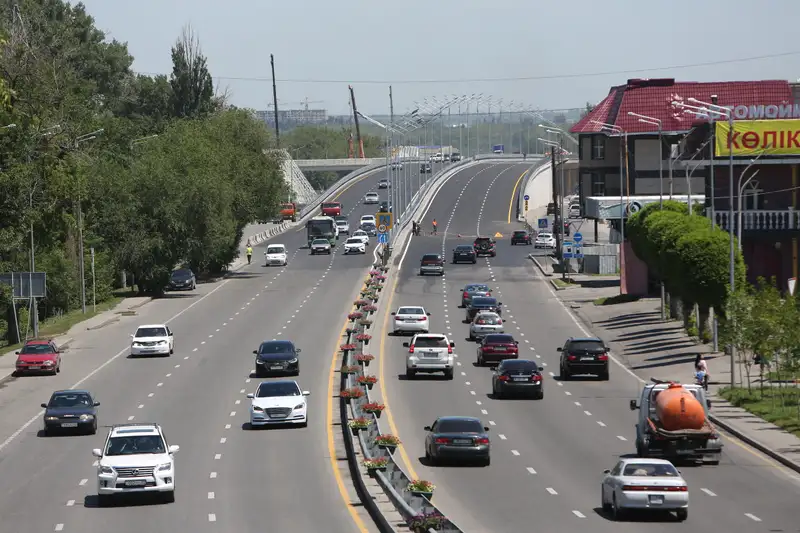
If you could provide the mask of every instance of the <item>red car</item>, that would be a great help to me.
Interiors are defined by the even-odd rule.
[[[326,202],[321,204],[321,211],[323,216],[340,216],[342,213],[342,206],[340,202]]]
[[[17,357],[16,366],[16,374],[20,375],[28,373],[45,373],[54,375],[60,372],[61,358],[60,352],[55,343],[51,340],[31,340],[26,342],[22,349],[16,353]]]
[[[484,366],[487,364],[499,363],[501,361],[509,359],[518,359],[519,355],[518,342],[509,334],[487,334],[480,343],[477,349],[477,366]]]

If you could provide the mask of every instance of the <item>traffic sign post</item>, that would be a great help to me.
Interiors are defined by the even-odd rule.
[[[582,259],[584,258],[583,247],[580,243],[576,242],[573,248],[573,255],[575,259]]]
[[[378,226],[384,226],[388,229],[393,229],[393,217],[391,212],[378,212],[377,215],[378,222]]]
[[[526,202],[530,200],[530,199],[529,195],[525,194],[527,195],[524,195],[524,199]]]
[[[529,209],[529,204],[527,198],[524,202],[524,211],[526,211],[526,213]]]
[[[378,243],[381,244],[387,244],[388,242],[388,236],[385,232],[381,232],[378,236]]]
[[[547,218],[539,218],[538,221],[538,228],[541,229],[547,229],[548,227],[549,222]]]
[[[582,235],[580,232],[576,232],[573,236],[573,241],[576,243],[581,243],[582,241]]]
[[[385,225],[381,225],[377,227],[378,233],[380,233],[382,234],[387,232],[387,228]]]
[[[572,259],[574,256],[573,245],[573,241],[564,241],[562,245],[562,255],[563,259]]]

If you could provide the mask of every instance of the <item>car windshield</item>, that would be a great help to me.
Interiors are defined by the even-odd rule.
[[[423,308],[409,307],[400,308],[397,313],[399,315],[424,315],[425,313]]]
[[[186,280],[192,277],[192,271],[188,269],[181,269],[172,272],[171,277],[174,280]]]
[[[427,264],[428,263],[435,263],[440,262],[443,260],[437,255],[424,255],[422,259],[422,262]]]
[[[84,393],[80,394],[76,394],[57,394],[53,396],[48,404],[48,407],[53,408],[61,408],[84,407],[92,406],[93,403],[89,395]]]
[[[623,476],[640,477],[680,477],[680,475],[676,468],[671,464],[663,463],[635,463],[626,465],[623,472]]]
[[[472,299],[472,305],[476,307],[483,306],[495,306],[497,303],[494,298],[484,297],[476,297]]]
[[[312,245],[327,245],[330,243],[325,239],[315,239],[312,241]]]
[[[458,251],[464,252],[468,252],[473,250],[473,247],[468,245],[460,245],[455,249]]]
[[[261,344],[258,350],[259,354],[272,354],[289,353],[293,351],[293,345],[288,342],[281,342],[277,341],[275,342],[266,342]]]
[[[300,396],[301,392],[296,384],[292,382],[266,382],[260,384],[260,385],[255,396],[258,398],[273,397],[296,396]]]
[[[600,341],[571,341],[569,344],[569,349],[579,351],[605,351],[604,344]]]
[[[466,293],[467,292],[489,292],[489,287],[486,285],[470,285],[465,288]]]
[[[417,337],[414,342],[414,346],[418,348],[447,348],[449,345],[445,337],[441,336],[442,337]]]
[[[280,247],[276,247],[275,246],[271,247],[267,247],[267,253],[270,254],[280,254],[284,253],[284,248]]]
[[[475,243],[477,244],[486,243],[490,242],[490,239],[487,237],[479,238],[481,237],[477,238],[476,237]]]
[[[135,337],[139,338],[154,337],[166,337],[167,335],[166,329],[162,327],[145,327],[139,328],[136,332]]]
[[[337,223],[341,222],[345,222],[345,224],[348,220],[346,216],[342,215],[337,215],[336,217],[335,215],[335,220]]]
[[[499,316],[495,314],[487,314],[483,313],[485,314],[480,314],[476,316],[475,323],[482,325],[497,325],[501,324],[501,320]]]
[[[378,194],[376,193],[368,193],[366,196],[370,198],[378,198]]]
[[[539,239],[549,239],[553,236],[551,234],[547,233],[541,233],[536,237]]]
[[[321,207],[324,208],[337,208],[341,205],[337,203],[323,203]]]
[[[144,435],[138,436],[110,437],[105,455],[110,456],[134,455],[143,454],[162,454],[166,453],[166,449],[163,439],[158,435]]]
[[[435,430],[440,433],[482,433],[484,432],[482,424],[478,420],[460,419],[450,419],[446,420],[440,420],[437,424]]]
[[[49,343],[45,343],[41,344],[26,344],[21,350],[20,354],[47,354],[54,353],[53,349]]]
[[[514,232],[514,236],[526,236],[527,234],[527,232],[523,230],[521,231],[516,231]]]
[[[336,223],[337,226],[345,226],[348,224],[347,221],[343,220],[337,220]]]
[[[347,238],[346,244],[363,244],[363,242],[361,239],[357,238],[349,238],[348,240]]]
[[[499,369],[500,371],[523,372],[528,373],[532,372],[534,373],[538,372],[538,366],[534,362],[530,361],[511,360],[507,360],[502,362]]]
[[[504,334],[495,334],[491,335],[487,335],[485,338],[485,342],[488,344],[503,343],[513,343],[514,339],[512,335]]]

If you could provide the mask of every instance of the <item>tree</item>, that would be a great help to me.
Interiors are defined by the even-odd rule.
[[[743,369],[747,379],[747,388],[751,389],[751,369],[753,362],[753,346],[756,333],[753,329],[753,324],[754,296],[750,287],[740,287],[735,292],[729,293],[724,309],[725,319],[721,324],[720,335],[724,343],[734,348],[738,355],[738,363],[740,367],[740,377]],[[763,375],[763,363],[761,367]]]
[[[214,110],[213,91],[213,81],[207,67],[207,59],[202,53],[199,40],[190,27],[185,27],[172,49],[172,55],[173,69],[170,83],[172,90],[171,98],[173,111],[173,116],[181,118],[204,116]]]

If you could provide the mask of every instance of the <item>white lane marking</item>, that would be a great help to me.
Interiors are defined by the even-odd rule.
[[[194,352],[198,351],[198,348],[194,348],[193,351]]]
[[[602,427],[606,427],[606,424],[601,421],[597,421],[597,424]]]
[[[552,495],[556,495],[558,494],[556,490],[550,487],[548,487],[547,486],[546,491]]]
[[[245,381],[245,383],[250,383],[251,381],[250,377],[249,379],[248,377]]]
[[[75,500],[70,500],[66,502],[66,506],[74,506],[75,502]]]
[[[188,360],[189,358],[189,356],[185,356],[184,359],[184,360]]]
[[[516,450],[511,450],[511,453],[516,456],[519,456],[520,454],[520,452]]]
[[[624,436],[618,435],[617,438],[622,441],[626,441],[627,440]]]
[[[526,469],[530,474],[535,475],[537,473],[535,469],[531,467],[527,467]]]
[[[466,376],[466,373],[462,371],[461,374],[462,376]]]
[[[551,371],[550,370],[549,374],[551,377],[555,377],[555,373]]]
[[[60,523],[55,525],[54,531],[62,531],[64,528],[64,524],[62,523]]]
[[[216,455],[215,453],[214,459],[216,460],[220,460],[222,456],[222,454],[217,453]]]
[[[174,368],[180,368],[181,365],[180,364],[176,364]]]
[[[88,481],[88,479],[83,479],[79,482],[79,486],[85,486]]]
[[[507,437],[503,434],[499,434],[498,437],[502,440],[507,440]]]
[[[215,493],[213,492],[208,492],[208,500],[215,499]]]
[[[231,417],[234,417],[236,415],[236,411],[231,411],[230,414]]]
[[[572,510],[572,512],[576,517],[581,518],[586,518],[586,516],[584,514],[577,510]]]
[[[237,405],[241,404],[241,400],[236,400],[235,403]]]
[[[563,383],[559,382],[556,382],[558,386],[559,386],[563,387]]]
[[[206,343],[206,341],[201,341],[201,345],[207,344]]]
[[[163,382],[159,382],[158,384],[157,382],[157,387],[161,387],[163,386]]]
[[[572,394],[572,393],[568,391],[564,391],[566,395],[571,396]]]
[[[713,497],[718,496],[714,492],[706,488],[699,489],[709,496]]]
[[[222,437],[220,440],[220,444],[224,444],[225,443],[227,439],[226,437]]]
[[[216,515],[212,513],[209,513],[208,516],[208,521],[211,522],[216,522]]]
[[[474,391],[469,391],[471,395],[476,395],[476,392]]]
[[[93,467],[97,467],[99,465],[99,461],[97,460],[95,460],[92,465]]]
[[[173,374],[169,373],[164,376],[166,377],[171,377],[171,375]]]
[[[246,389],[241,389],[240,392],[240,394],[244,394],[246,391]]]
[[[495,423],[497,422],[493,421],[490,420],[489,422],[490,426],[494,426],[497,424]]]
[[[485,415],[488,415],[488,411],[484,409],[481,409],[481,413]]]
[[[217,472],[211,472],[210,475],[210,479],[218,478],[217,477]]]
[[[465,385],[471,385],[471,382],[467,381],[466,383],[465,381]]]
[[[756,522],[761,522],[762,520],[758,517],[751,513],[745,513],[745,516]]]
[[[138,407],[138,409],[143,409],[144,405],[145,404],[140,404]]]
[[[218,328],[214,331],[218,332],[221,330]]]
[[[132,415],[130,416],[129,416],[127,420],[130,421],[131,421],[136,417]]]
[[[70,389],[79,389],[81,385],[124,354],[128,354],[131,346],[128,345],[94,369],[70,387]],[[0,452],[4,449],[29,427],[33,424],[39,421],[46,411],[40,410],[37,414],[32,417],[0,444]],[[164,324],[169,324],[226,285],[231,280],[225,280],[220,285],[191,304],[167,320]]]
[[[226,424],[225,427],[226,431],[228,429],[231,429],[231,424]]]
[[[575,401],[574,404],[579,407],[581,406],[581,403],[577,401]]]
[[[588,416],[592,416],[592,413],[587,410],[584,410],[584,413]]]

